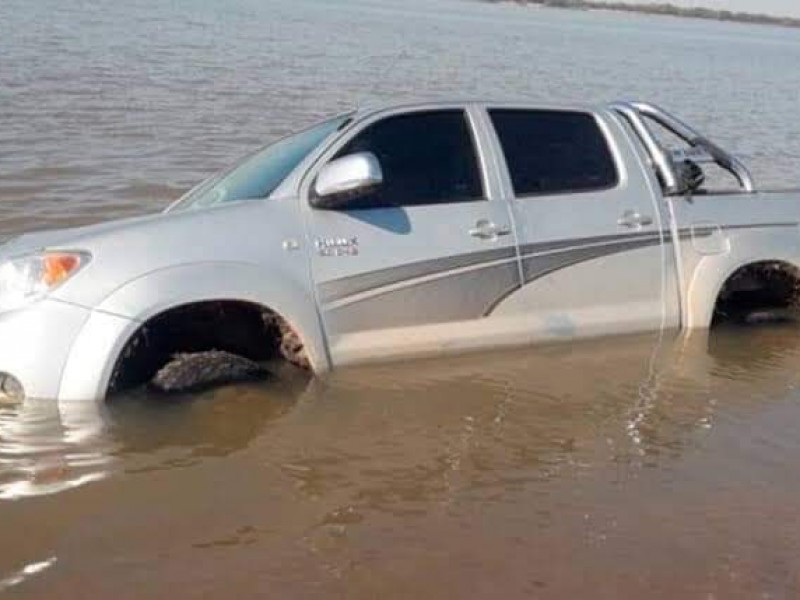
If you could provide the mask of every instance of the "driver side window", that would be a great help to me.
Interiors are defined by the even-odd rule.
[[[378,158],[383,174],[383,182],[378,188],[366,195],[348,202],[348,209],[384,208],[474,201],[484,199],[476,152],[469,124],[463,110],[439,110],[391,116],[368,126],[338,152],[334,159],[360,152],[370,152]]]

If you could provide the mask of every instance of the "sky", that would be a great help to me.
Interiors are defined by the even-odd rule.
[[[744,12],[768,14],[780,16],[800,17],[800,0],[795,0],[624,0],[632,3],[653,4],[667,2],[681,6],[700,7]]]

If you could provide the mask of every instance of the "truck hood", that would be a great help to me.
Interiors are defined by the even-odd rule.
[[[75,250],[90,253],[91,261],[79,273],[53,292],[53,297],[91,308],[97,306],[105,297],[126,284],[158,271],[205,263],[246,264],[260,269],[267,278],[276,262],[285,259],[281,241],[289,237],[303,237],[303,229],[295,201],[284,199],[264,201],[258,200],[237,202],[206,209],[163,213],[108,222],[84,227],[31,233],[20,236],[0,247],[0,260],[43,250]]]
[[[36,231],[27,233],[21,235],[4,237],[0,235],[0,259],[28,254],[47,249],[69,246],[71,241],[93,235],[121,229],[161,217],[161,213],[157,214],[105,222],[93,225],[60,229]]]

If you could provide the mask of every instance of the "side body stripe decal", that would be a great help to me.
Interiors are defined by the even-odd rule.
[[[334,280],[320,285],[324,312],[337,321],[337,331],[348,331],[470,319],[489,315],[506,298],[521,287],[516,269],[516,249],[507,247],[418,262]],[[519,248],[525,285],[565,268],[603,257],[657,245],[662,241],[672,243],[671,233],[654,231],[527,244]],[[679,233],[680,239],[709,237],[715,232],[714,227],[683,228]],[[765,224],[728,226],[721,229],[734,230],[779,227],[796,227],[797,223],[767,223]]]

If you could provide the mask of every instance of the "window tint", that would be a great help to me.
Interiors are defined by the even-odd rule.
[[[595,119],[590,114],[570,112],[514,110],[489,110],[503,150],[516,195],[551,194],[605,189],[615,186],[618,180],[616,169],[606,141]]]
[[[355,200],[347,206],[355,209],[449,203],[481,199],[483,195],[474,146],[465,113],[461,109],[405,114],[386,118],[367,127],[337,153],[336,158],[359,152],[372,152],[379,160],[383,173],[383,184],[370,195]]]

